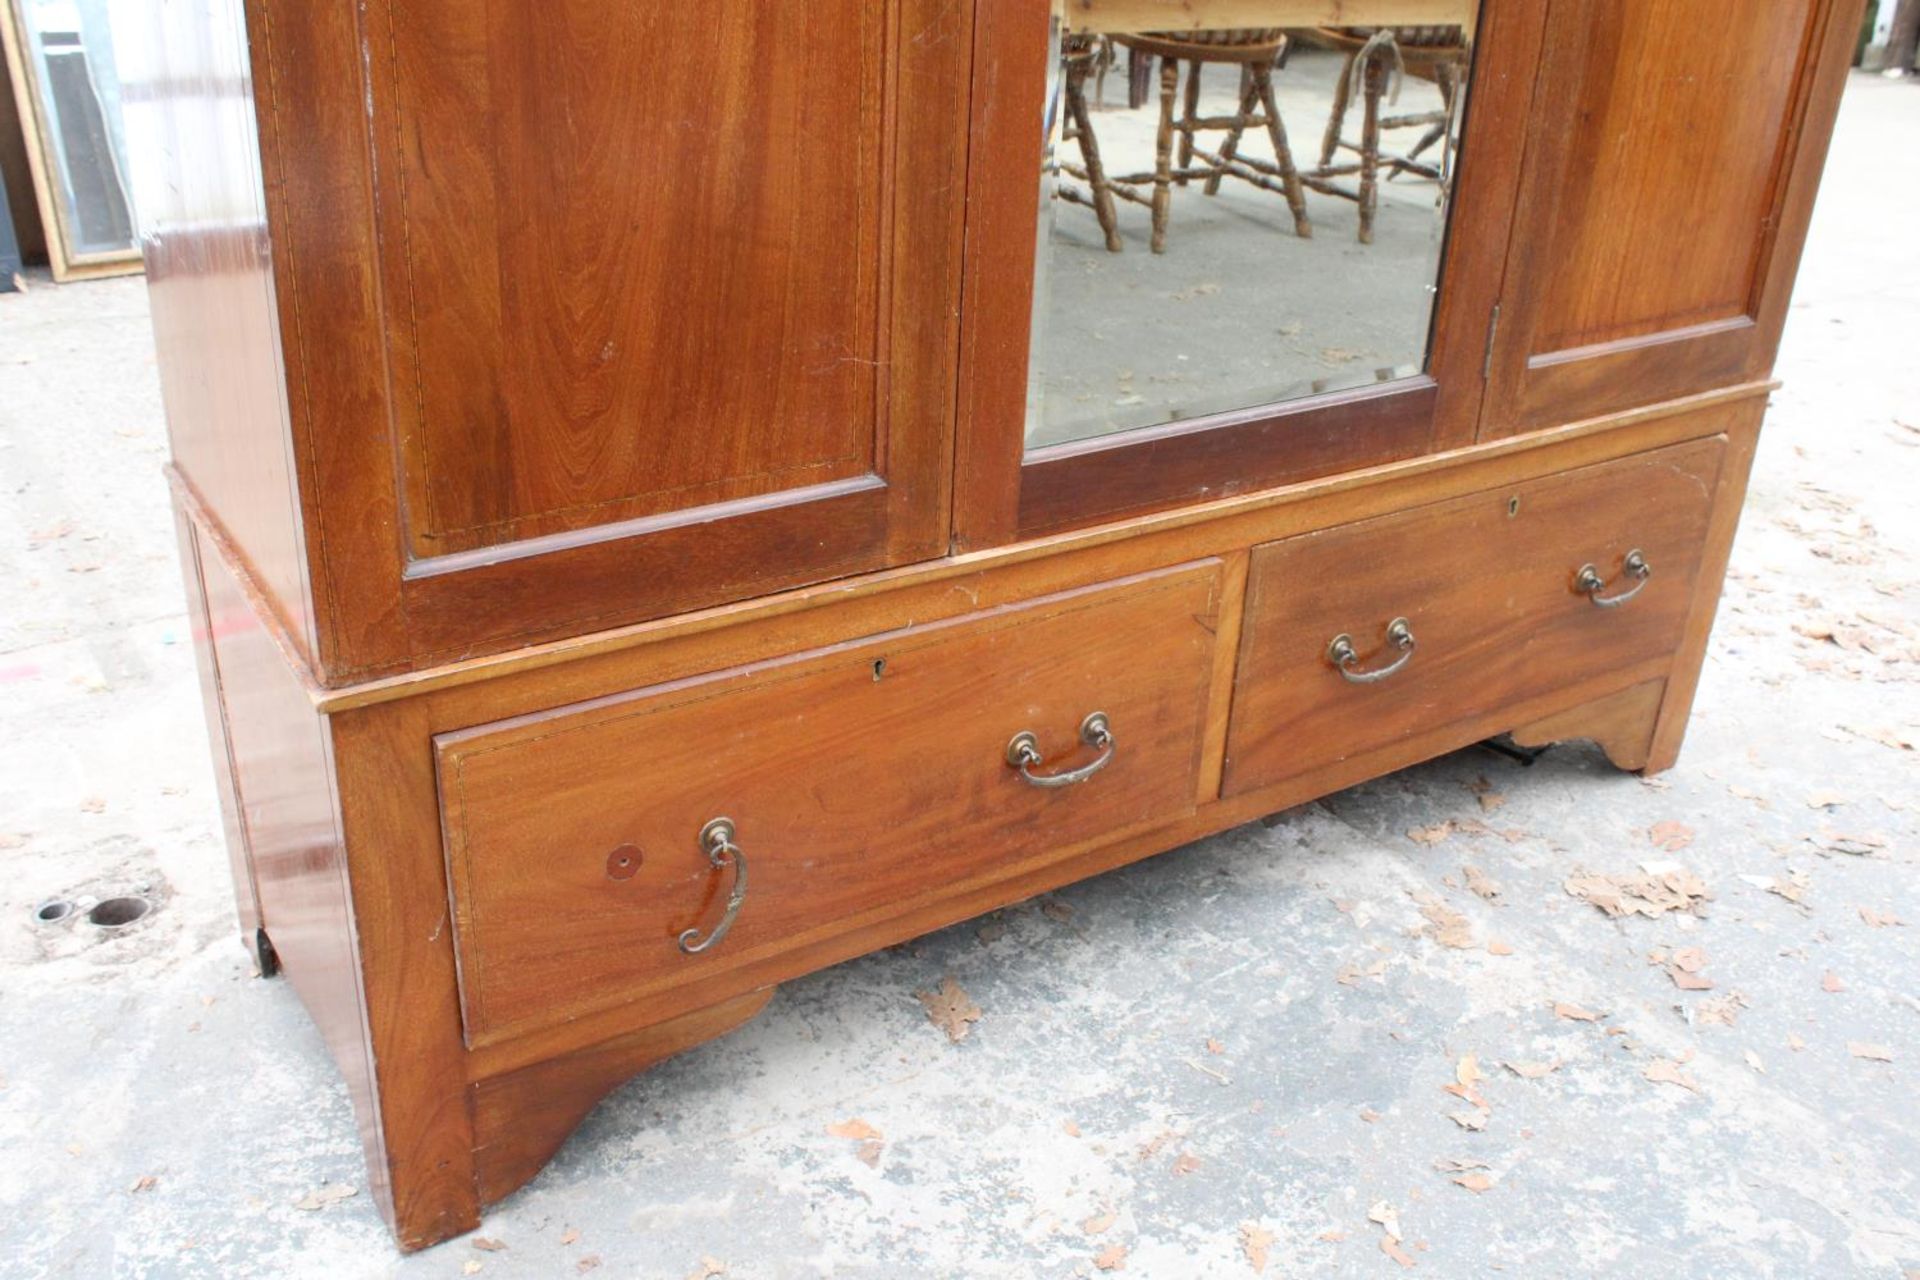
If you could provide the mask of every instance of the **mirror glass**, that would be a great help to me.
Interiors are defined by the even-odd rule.
[[[1026,439],[1029,451],[1401,379],[1424,372],[1470,71],[1475,2],[1437,0],[1362,0],[1342,6],[1343,15],[1384,24],[1406,16],[1423,22],[1396,26],[1294,27],[1329,8],[1296,0],[1185,0],[1180,31],[1140,31],[1139,0],[1076,0],[1056,7],[1047,112]]]
[[[16,49],[27,97],[26,128],[43,161],[35,178],[48,186],[56,224],[46,230],[59,238],[63,258],[75,263],[137,257],[137,236],[125,173],[126,144],[121,112],[121,82],[114,54],[110,17],[114,8],[131,0],[15,0],[9,43]]]

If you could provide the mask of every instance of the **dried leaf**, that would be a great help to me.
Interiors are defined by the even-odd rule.
[[[295,1208],[307,1211],[320,1211],[328,1205],[354,1196],[358,1189],[350,1184],[326,1184],[310,1192],[295,1203]]]
[[[1093,1264],[1102,1271],[1124,1270],[1127,1251],[1125,1246],[1118,1244],[1109,1246],[1094,1257]]]
[[[1354,964],[1343,966],[1336,974],[1336,980],[1343,985],[1353,985],[1362,977],[1375,978],[1380,977],[1389,965],[1391,957],[1381,957],[1365,967]]]
[[[1829,993],[1839,993],[1845,991],[1845,984],[1839,976],[1831,971],[1826,971],[1823,975],[1821,986],[1823,990]]]
[[[1703,949],[1695,947],[1676,950],[1671,956],[1667,971],[1675,986],[1682,990],[1710,990],[1714,984],[1698,972],[1705,966],[1707,957]]]
[[[1832,791],[1818,791],[1809,796],[1806,801],[1808,807],[1816,809],[1832,809],[1849,803],[1849,798],[1840,793]]]
[[[1879,928],[1903,925],[1902,921],[1891,911],[1879,911],[1864,906],[1857,909],[1862,920],[1868,927]]]
[[[1469,1112],[1449,1112],[1449,1118],[1462,1128],[1474,1132],[1483,1131],[1486,1127],[1489,1117],[1487,1112],[1478,1110]]]
[[[1656,823],[1649,829],[1648,836],[1650,841],[1655,847],[1671,852],[1684,848],[1692,842],[1694,834],[1693,829],[1687,825],[1678,821],[1669,820]]]
[[[1080,1137],[1082,1132],[1077,1123],[1070,1119],[1063,1121],[1062,1126],[1063,1130],[1068,1136],[1075,1137]]]
[[[476,1236],[470,1242],[474,1248],[487,1252],[498,1252],[507,1250],[508,1246],[502,1240],[481,1236]]]
[[[1249,1263],[1256,1274],[1264,1274],[1269,1258],[1269,1252],[1276,1239],[1275,1235],[1254,1222],[1243,1222],[1240,1227],[1241,1244]]]
[[[1698,1082],[1680,1067],[1678,1063],[1664,1059],[1656,1059],[1645,1068],[1644,1075],[1647,1080],[1658,1083],[1668,1083],[1677,1085],[1692,1091],[1698,1092]]]
[[[1463,915],[1453,910],[1443,902],[1435,900],[1421,907],[1421,913],[1429,923],[1420,931],[1445,947],[1455,949],[1468,949],[1474,946],[1470,924]]]
[[[1173,1163],[1171,1167],[1172,1173],[1177,1176],[1183,1176],[1197,1171],[1201,1166],[1201,1160],[1196,1156],[1190,1153],[1182,1153]]]
[[[1848,1052],[1854,1057],[1872,1061],[1889,1062],[1893,1061],[1893,1054],[1889,1047],[1877,1044],[1854,1041],[1847,1041]]]
[[[1508,1061],[1503,1064],[1509,1071],[1526,1079],[1539,1079],[1557,1070],[1564,1064],[1562,1060],[1557,1059],[1551,1062]]]
[[[1464,1088],[1471,1089],[1486,1078],[1478,1066],[1477,1055],[1467,1054],[1460,1057],[1457,1063],[1455,1075],[1456,1081]]]
[[[601,1264],[601,1257],[595,1253],[581,1257],[575,1264],[577,1272],[584,1274],[597,1269]]]
[[[1478,896],[1490,900],[1501,894],[1502,886],[1488,877],[1479,867],[1471,864],[1464,864],[1462,870],[1467,887]]]
[[[1389,1201],[1379,1201],[1369,1208],[1368,1220],[1381,1226],[1389,1239],[1397,1240],[1403,1238],[1396,1209]]]
[[[1885,837],[1875,834],[1851,834],[1823,831],[1819,835],[1808,837],[1809,841],[1824,851],[1862,857],[1868,856],[1887,847],[1888,842]]]
[[[870,1139],[860,1143],[855,1152],[855,1156],[870,1167],[877,1167],[884,1149],[884,1143],[877,1139]]]
[[[1410,829],[1407,833],[1408,838],[1418,844],[1430,847],[1442,842],[1455,830],[1455,823],[1450,819],[1432,825]]]
[[[478,1273],[483,1269],[483,1265],[478,1259],[469,1259],[462,1263],[461,1272],[464,1275],[473,1275]]]
[[[1416,1265],[1414,1261],[1404,1250],[1397,1241],[1390,1237],[1382,1237],[1379,1243],[1382,1252],[1399,1264],[1404,1268],[1411,1268]]]
[[[1108,1211],[1088,1218],[1081,1224],[1084,1232],[1089,1235],[1099,1235],[1111,1228],[1117,1220],[1117,1213],[1113,1211]]]
[[[564,1246],[569,1246],[576,1243],[580,1238],[580,1233],[578,1229],[568,1228],[560,1238],[559,1243]]]
[[[1490,939],[1486,944],[1486,950],[1489,955],[1496,956],[1510,956],[1514,954],[1513,948],[1506,942],[1496,939]]]
[[[1797,1034],[1790,1032],[1786,1040],[1790,1049],[1796,1052],[1804,1050],[1805,1046],[1805,1041]]]
[[[951,1043],[957,1043],[965,1039],[974,1023],[980,1020],[982,1012],[953,977],[946,976],[937,990],[916,992],[916,998],[923,1004],[930,1022],[945,1031]]]
[[[1208,1038],[1205,1043],[1205,1047],[1210,1054],[1217,1055],[1223,1054],[1225,1049],[1224,1043],[1215,1038]]]
[[[860,1141],[884,1138],[883,1134],[863,1119],[856,1118],[827,1126],[826,1131],[828,1135],[839,1138]]]
[[[1742,992],[1734,991],[1703,1002],[1695,1011],[1695,1020],[1700,1023],[1731,1026],[1735,1024],[1740,1010],[1748,1006],[1748,1001]]]
[[[1766,1068],[1757,1053],[1750,1049],[1744,1052],[1745,1060],[1751,1069],[1760,1074],[1766,1074]]]
[[[1597,1022],[1605,1015],[1568,1003],[1556,1002],[1553,1006],[1554,1013],[1562,1019],[1586,1022]]]
[[[1456,1176],[1450,1180],[1455,1184],[1461,1186],[1477,1194],[1486,1192],[1494,1185],[1492,1179],[1481,1173],[1472,1173]]]
[[[158,1177],[154,1175],[143,1175],[132,1184],[129,1189],[129,1193],[141,1193],[153,1190],[158,1184]]]
[[[1667,911],[1686,911],[1704,915],[1704,904],[1712,897],[1704,882],[1692,873],[1672,863],[1650,863],[1637,875],[1618,875],[1576,874],[1564,882],[1565,891],[1588,902],[1612,917],[1617,918],[1637,913],[1654,919]]]
[[[727,1264],[708,1255],[702,1255],[697,1266],[687,1274],[686,1280],[708,1280],[725,1275],[727,1271]]]
[[[1049,918],[1061,923],[1070,922],[1074,914],[1074,909],[1069,905],[1056,899],[1049,898],[1041,903],[1041,912]]]

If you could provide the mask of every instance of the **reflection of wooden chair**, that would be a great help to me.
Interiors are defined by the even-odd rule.
[[[1105,170],[1091,122],[1085,91],[1086,80],[1097,68],[1104,77],[1105,68],[1111,61],[1111,48],[1097,36],[1068,35],[1063,42],[1065,119],[1061,127],[1060,143],[1077,142],[1083,163],[1077,167],[1061,161],[1061,170],[1089,184],[1089,196],[1064,185],[1057,188],[1058,196],[1071,202],[1090,204],[1104,233],[1107,250],[1117,253],[1122,250],[1112,187]]]
[[[1359,241],[1371,244],[1378,201],[1379,170],[1386,166],[1389,179],[1403,172],[1439,182],[1444,196],[1450,185],[1453,171],[1454,117],[1471,51],[1460,26],[1433,25],[1389,28],[1324,28],[1314,32],[1314,39],[1348,55],[1335,89],[1334,104],[1322,145],[1319,166],[1304,179],[1316,191],[1355,201],[1359,207]],[[1396,98],[1400,79],[1407,74],[1436,84],[1443,101],[1441,110],[1382,117],[1380,100]],[[1381,131],[1423,126],[1423,136],[1403,155],[1382,153]],[[1363,100],[1362,131],[1357,144],[1343,138],[1344,123],[1356,87]],[[1422,162],[1420,155],[1436,143],[1441,145],[1437,162]],[[1342,149],[1356,153],[1356,161],[1333,163]],[[1334,179],[1358,175],[1357,189],[1345,187]]]
[[[1152,213],[1152,251],[1164,253],[1173,184],[1204,178],[1206,194],[1216,194],[1222,177],[1231,176],[1284,196],[1292,212],[1297,235],[1312,235],[1301,184],[1272,88],[1272,68],[1287,44],[1280,29],[1236,29],[1230,30],[1114,35],[1110,40],[1142,58],[1160,60],[1160,118],[1154,171],[1121,176],[1106,175],[1093,137],[1084,86],[1095,61],[1090,51],[1077,57],[1071,36],[1066,51],[1067,136],[1079,141],[1084,167],[1066,170],[1086,180],[1110,250],[1120,251],[1114,198],[1148,206]],[[1225,116],[1199,115],[1200,79],[1206,64],[1234,64],[1244,69],[1238,110]],[[1237,154],[1246,129],[1266,129],[1277,159],[1274,163]],[[1195,139],[1208,131],[1227,133],[1218,152],[1205,151]],[[1180,102],[1180,65],[1189,65],[1183,106]],[[1151,185],[1151,197],[1131,188]],[[1071,200],[1078,192],[1062,192]]]

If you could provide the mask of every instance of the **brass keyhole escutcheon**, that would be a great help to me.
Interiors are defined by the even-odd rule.
[[[606,864],[606,873],[609,878],[616,881],[624,881],[633,878],[639,872],[643,859],[642,851],[632,844],[622,844],[609,853]]]

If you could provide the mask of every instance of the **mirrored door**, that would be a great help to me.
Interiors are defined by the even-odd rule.
[[[1024,342],[974,333],[968,377],[975,479],[986,456],[1018,455],[1019,484],[992,489],[961,521],[963,540],[976,546],[1404,458],[1471,438],[1540,20],[1510,0],[1382,0],[1334,5],[1314,0],[1057,0],[1049,13],[985,24],[976,77],[975,207],[995,215],[973,240],[1004,238],[1030,266],[1018,304],[990,294],[1014,269],[974,255],[966,323],[1018,328]],[[1011,378],[979,361],[987,349],[1021,365],[1017,404]],[[980,74],[1001,78],[983,102]]]

